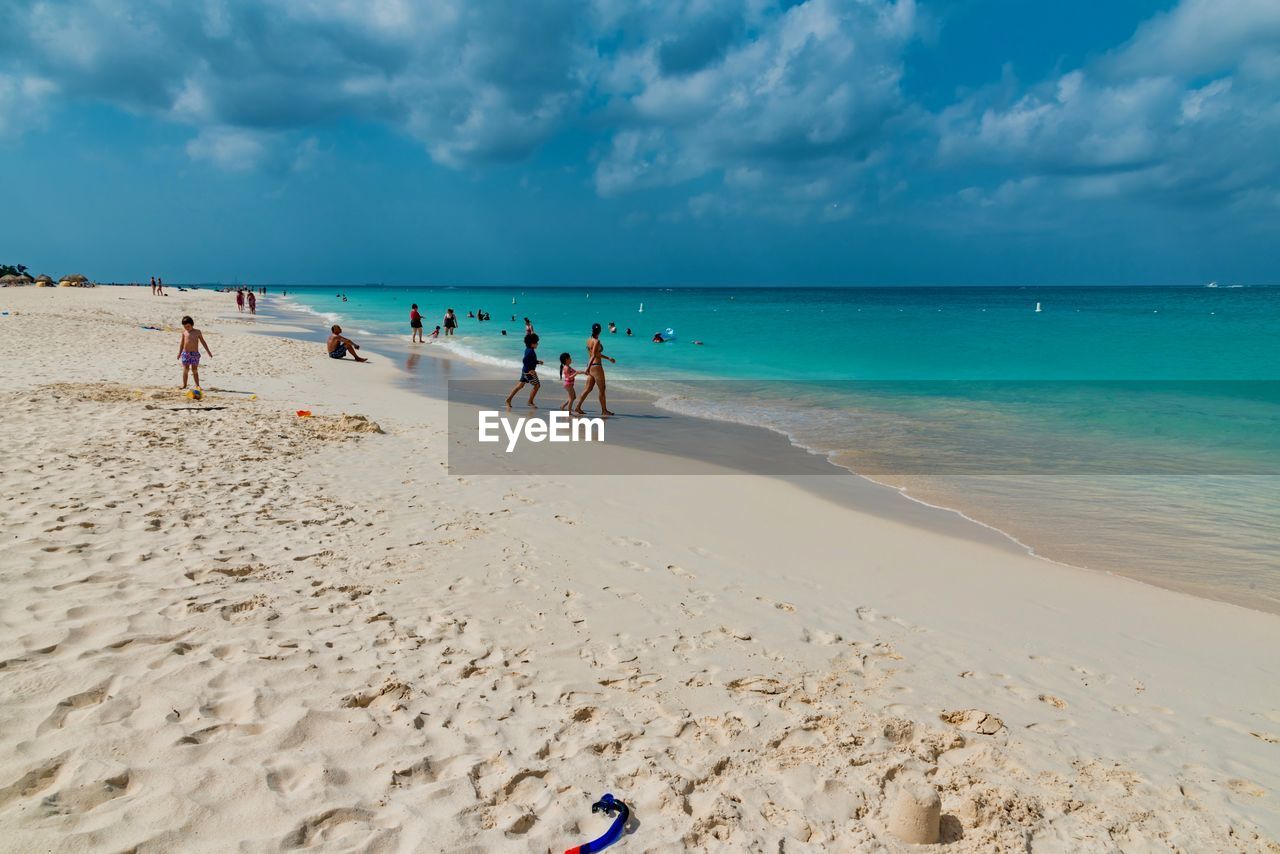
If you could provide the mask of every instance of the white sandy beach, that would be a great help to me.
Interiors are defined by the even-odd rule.
[[[331,362],[320,344],[258,334],[268,322],[236,317],[231,295],[191,292],[153,298],[145,288],[0,289],[0,396],[7,414],[0,521],[0,839],[12,851],[560,851],[599,835],[609,823],[589,808],[606,791],[634,807],[633,829],[612,851],[1280,851],[1280,617],[1036,559],[986,542],[852,510],[780,479],[711,473],[698,477],[451,477],[446,470],[446,404],[403,389],[398,366],[376,355],[369,365]],[[899,784],[923,778],[941,795],[943,845],[910,847],[888,831]],[[178,394],[177,319],[192,313],[216,356],[201,366],[207,398],[197,405]]]

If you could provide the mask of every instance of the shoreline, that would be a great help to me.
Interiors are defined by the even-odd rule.
[[[723,435],[726,431],[741,444],[741,458],[783,458],[780,469],[795,469],[794,481],[813,493],[842,506],[967,538],[977,542],[1001,542],[1017,552],[1052,565],[1083,570],[1262,613],[1280,615],[1280,602],[1244,595],[1204,583],[1192,583],[1144,572],[1115,570],[1042,554],[1033,542],[958,508],[912,494],[909,487],[850,469],[834,460],[839,453],[810,449],[785,430],[765,424],[750,424],[709,415],[691,415],[661,406],[662,394],[629,386],[625,379],[609,386],[627,396],[614,395],[615,400],[627,399],[636,418],[669,418],[663,429],[675,427],[685,438],[697,427]],[[398,365],[405,376],[404,386],[438,400],[449,400],[444,383],[447,378],[502,381],[503,375],[494,363],[441,344],[426,344],[419,352],[392,334],[363,331],[372,341],[371,350]],[[745,475],[779,476],[772,472],[760,472],[725,458],[706,442],[685,440],[667,444],[670,452],[694,465],[715,459]],[[288,305],[273,308],[284,313],[279,318],[295,326],[301,336],[309,317],[340,323],[340,312],[324,312],[300,305],[286,297]],[[462,378],[436,367],[423,385],[413,380],[422,359],[466,366]],[[854,479],[872,488],[848,484],[846,478]],[[680,476],[680,470],[663,468],[664,473]],[[511,370],[515,370],[519,361],[510,359]],[[415,358],[412,369],[403,362]]]
[[[158,299],[96,292],[16,295],[17,314],[0,320],[23,346],[0,367],[0,396],[24,428],[11,433],[1,509],[9,553],[0,608],[6,694],[0,701],[0,827],[22,849],[359,847],[548,850],[589,837],[590,803],[607,790],[628,801],[640,823],[629,846],[707,850],[794,847],[904,851],[885,831],[899,778],[926,778],[940,794],[950,852],[1117,848],[1280,852],[1280,682],[1277,617],[1066,566],[830,502],[796,483],[761,476],[481,477],[447,474],[447,406],[404,387],[402,366],[374,352],[371,365],[337,364],[263,317],[247,322],[206,296]],[[201,405],[177,394],[176,332],[151,332],[184,312],[195,314],[214,349]],[[112,359],[76,359],[86,341]]]

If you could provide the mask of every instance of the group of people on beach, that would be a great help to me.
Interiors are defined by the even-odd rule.
[[[559,379],[566,393],[566,398],[559,408],[583,416],[583,406],[592,391],[597,391],[602,415],[614,415],[607,407],[604,361],[616,364],[616,359],[605,354],[600,337],[602,326],[595,322],[585,343],[587,362],[585,369],[580,371],[574,368],[572,354],[565,352],[559,355]],[[192,316],[183,316],[178,358],[182,368],[182,389],[188,389],[190,376],[196,389],[200,389],[199,368],[202,346],[211,359],[212,353],[201,331],[195,327]],[[533,408],[541,384],[537,368],[545,363],[536,356],[540,340],[529,317],[525,317],[524,353],[518,382],[505,401],[509,408],[515,396],[526,386],[531,386],[527,404]],[[341,325],[333,324],[326,345],[326,352],[331,359],[351,358],[357,362],[368,362],[367,358],[359,355],[360,346],[344,334]],[[256,295],[253,289],[239,288],[236,295],[237,305],[242,312],[247,302],[251,312],[256,311]],[[416,303],[411,309],[411,321],[416,341],[421,341],[422,329],[421,316]],[[576,380],[579,375],[586,375],[585,386],[579,396],[576,392]],[[431,337],[436,338],[441,330],[438,325]],[[450,308],[446,314],[446,323],[454,311]],[[456,318],[450,328],[456,328]]]
[[[411,305],[410,316],[410,324],[412,332],[412,341],[415,343],[424,343],[422,315],[419,311],[417,303]],[[429,337],[433,340],[438,340],[441,330],[441,325],[436,325]],[[452,334],[452,326],[446,334]],[[446,323],[450,317],[446,315]],[[452,312],[451,308],[448,312]]]
[[[559,356],[559,379],[566,393],[566,400],[558,408],[582,415],[583,405],[591,391],[597,391],[602,415],[612,415],[607,406],[604,361],[616,363],[615,359],[604,354],[600,335],[603,327],[595,322],[586,343],[587,367],[581,371],[574,368],[571,354],[566,352]],[[506,405],[510,407],[515,396],[526,386],[531,386],[528,404],[536,407],[535,401],[540,388],[537,366],[545,363],[538,359],[536,350],[540,341],[530,318],[526,316],[522,365],[518,382],[506,399]],[[366,361],[357,355],[358,345],[341,335],[341,327],[334,325],[327,346],[329,356],[340,359],[350,354],[356,361]],[[429,337],[434,341],[439,338],[443,326],[444,336],[453,336],[458,326],[458,318],[453,308],[447,308],[441,325],[437,325]],[[417,303],[410,306],[409,318],[413,343],[424,343],[422,314]],[[468,311],[468,317],[480,321],[491,320],[489,313],[482,310]],[[580,396],[576,392],[576,377],[584,374],[587,380]],[[617,333],[617,325],[611,322],[608,329],[612,333]],[[625,333],[632,336],[632,330],[628,328]],[[508,330],[502,329],[501,334],[506,335]],[[512,322],[516,320],[516,315],[511,315]]]
[[[595,323],[586,342],[587,364],[585,370],[579,371],[573,367],[571,353],[565,352],[559,355],[559,378],[568,398],[559,408],[583,416],[583,406],[592,390],[597,390],[602,415],[614,415],[607,407],[606,394],[606,380],[603,364],[605,360],[616,364],[616,360],[604,354],[603,345],[600,340],[601,324]],[[513,399],[526,385],[531,386],[528,402],[529,406],[536,407],[535,399],[540,388],[540,380],[536,367],[545,363],[537,358],[536,349],[540,341],[529,318],[525,318],[526,323],[525,348],[518,382],[506,399],[506,406],[511,408]],[[586,375],[586,384],[580,396],[575,393],[576,377],[581,374]]]
[[[165,296],[163,283],[163,279],[152,276],[150,282],[151,293],[154,297],[156,295]]]

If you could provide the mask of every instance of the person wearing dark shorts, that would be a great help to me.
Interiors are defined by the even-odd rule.
[[[444,333],[447,336],[452,336],[458,324],[457,318],[452,308],[448,308],[443,319]]]
[[[421,314],[419,312],[417,304],[411,304],[410,322],[412,333],[412,342],[417,343],[423,343],[423,327]]]
[[[536,372],[537,365],[544,363],[537,359],[536,348],[540,339],[535,333],[530,333],[525,336],[526,349],[523,356],[521,372],[517,386],[513,389],[506,400],[506,406],[510,409],[514,396],[526,385],[531,385],[532,389],[528,401],[529,406],[536,408],[535,399],[540,387],[540,381]]]
[[[326,348],[329,356],[334,359],[341,359],[349,355],[357,362],[365,362],[369,360],[359,356],[356,352],[360,347],[355,342],[341,334],[342,330],[339,325],[332,325],[331,334],[327,342]]]

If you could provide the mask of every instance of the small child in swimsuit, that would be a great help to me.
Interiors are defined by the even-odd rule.
[[[560,376],[568,397],[566,403],[562,405],[560,409],[571,410],[575,399],[575,379],[578,374],[582,373],[571,366],[571,355],[566,352],[560,355]]]
[[[192,375],[196,388],[200,388],[200,381],[198,371],[200,356],[199,346],[203,345],[210,359],[212,354],[203,336],[202,332],[194,327],[193,319],[189,316],[184,316],[181,322],[184,330],[180,339],[180,348],[178,356],[183,367],[182,384],[181,388],[186,389],[188,385],[188,371]]]
[[[525,336],[526,349],[523,357],[521,374],[518,384],[511,392],[506,400],[507,407],[511,407],[514,396],[527,384],[533,386],[528,401],[529,406],[536,408],[535,399],[540,387],[540,381],[536,372],[536,366],[544,363],[537,359],[536,350],[539,340],[536,334],[530,333]]]

